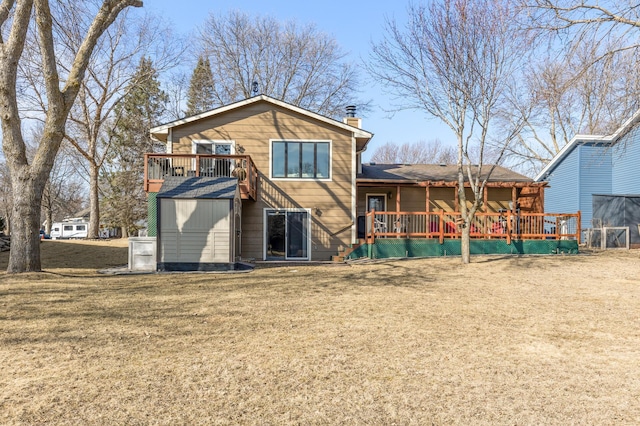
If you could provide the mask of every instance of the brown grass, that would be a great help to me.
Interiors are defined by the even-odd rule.
[[[640,416],[640,256],[637,251],[596,253],[586,256],[526,257],[475,257],[472,264],[462,268],[457,258],[395,261],[349,266],[306,266],[263,268],[248,274],[160,274],[129,276],[102,276],[93,271],[101,261],[126,263],[126,248],[75,242],[74,257],[67,252],[74,243],[43,242],[45,273],[14,277],[0,274],[0,424],[368,424],[639,424]],[[48,251],[67,253],[64,267],[47,266]],[[84,262],[85,255],[92,259],[91,267],[71,261]],[[107,260],[105,250],[121,253]],[[0,265],[6,265],[6,253],[1,253]]]

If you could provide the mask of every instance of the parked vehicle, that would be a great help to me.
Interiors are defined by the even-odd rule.
[[[50,237],[53,239],[87,238],[88,234],[88,222],[61,222],[57,223],[53,223]]]

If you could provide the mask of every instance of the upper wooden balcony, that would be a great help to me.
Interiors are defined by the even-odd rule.
[[[200,154],[163,154],[145,153],[144,188],[146,192],[158,192],[166,176],[203,177],[237,177],[242,199],[257,200],[258,171],[250,156],[246,155],[222,155]]]

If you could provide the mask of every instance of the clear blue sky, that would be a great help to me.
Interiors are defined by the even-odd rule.
[[[319,2],[310,1],[270,0],[214,0],[210,1],[200,0],[177,1],[163,0],[146,0],[145,8],[164,17],[171,22],[175,22],[177,32],[188,34],[202,24],[210,13],[225,14],[231,10],[239,10],[254,15],[268,15],[283,21],[294,20],[300,23],[314,23],[318,29],[334,37],[345,52],[349,53],[351,60],[358,62],[368,59],[371,40],[381,40],[385,18],[393,18],[404,21],[407,2],[403,1],[361,0],[326,0]],[[454,144],[453,135],[448,128],[435,119],[428,117],[424,112],[404,111],[396,113],[391,119],[386,111],[391,108],[391,100],[379,87],[363,82],[363,91],[360,98],[372,100],[372,110],[363,117],[363,128],[375,134],[364,157],[366,162],[377,146],[389,142],[400,143],[424,140],[428,141],[438,138],[447,145]],[[366,75],[363,71],[362,75],[363,81]]]

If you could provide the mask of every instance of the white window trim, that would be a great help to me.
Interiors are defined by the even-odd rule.
[[[307,242],[307,257],[288,259],[285,253],[285,260],[291,260],[310,261],[312,257],[312,223],[311,208],[277,208],[269,207],[267,208],[263,208],[263,254],[262,259],[266,261],[267,257],[267,237],[268,239],[267,230],[267,213],[271,211],[282,212],[307,212],[308,223]]]
[[[219,144],[231,144],[231,155],[234,155],[236,151],[234,146],[236,145],[235,140],[229,140],[207,139],[193,139],[192,142],[192,154],[196,154],[197,145],[202,144],[214,145]],[[215,147],[214,150],[215,152]]]
[[[332,153],[333,145],[332,140],[297,139],[269,139],[269,179],[273,181],[305,182],[328,182],[332,181],[333,161],[333,151]],[[300,142],[323,143],[329,143],[329,178],[301,178],[273,177],[273,153],[272,148],[274,142]]]
[[[382,193],[368,193],[366,194],[365,205],[365,211],[367,212],[371,211],[369,209],[369,198],[374,196],[376,197],[380,196],[383,197],[384,201],[384,210],[381,211],[388,211],[387,200],[388,194]]]
[[[166,152],[169,154],[173,153],[173,133],[172,129],[169,129],[166,145]]]

